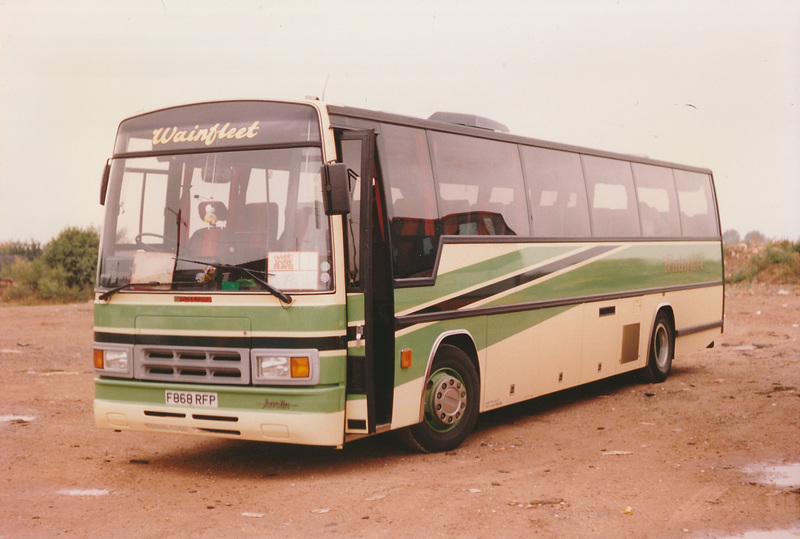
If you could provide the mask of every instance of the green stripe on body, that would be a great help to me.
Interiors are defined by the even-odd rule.
[[[721,255],[718,242],[668,243],[638,243],[620,244],[619,249],[567,268],[554,276],[540,277],[521,286],[519,290],[495,299],[487,298],[480,302],[485,306],[498,306],[588,296],[618,292],[664,288],[722,281]],[[608,244],[587,243],[554,246],[533,244],[521,247],[519,251],[492,258],[437,276],[435,285],[395,290],[396,312],[409,314],[417,307],[434,304],[447,298],[457,297],[492,281],[523,273],[532,266],[544,266],[589,247]],[[491,251],[491,247],[468,243],[471,255],[479,259],[482,252]],[[688,271],[670,271],[686,265]]]
[[[499,278],[507,274],[521,271],[525,268],[543,263],[551,259],[579,250],[583,244],[557,245],[529,245],[520,247],[519,250],[496,257],[486,258],[481,254],[487,247],[479,244],[444,244],[442,256],[450,256],[443,251],[469,247],[470,255],[481,261],[450,272],[437,275],[435,285],[395,289],[395,312],[403,312],[447,296],[453,295],[474,287],[484,285],[490,280]]]
[[[630,244],[622,249],[584,265],[539,282],[535,281],[518,291],[484,304],[484,306],[498,306],[539,301],[556,300],[622,292],[666,288],[722,281],[722,266],[718,244],[654,245]],[[685,272],[665,273],[665,258],[677,261],[684,260],[699,260],[699,256],[703,259],[702,269]]]
[[[157,329],[195,329],[199,331],[224,329],[216,322],[221,319],[250,319],[252,331],[291,332],[303,332],[346,331],[346,325],[344,305],[283,307],[279,306],[219,306],[198,304],[186,305],[154,305],[104,304],[96,303],[94,311],[94,326],[127,329],[133,329],[135,319],[140,316],[160,316],[170,320],[169,326]],[[186,318],[188,322],[181,322],[180,318]]]

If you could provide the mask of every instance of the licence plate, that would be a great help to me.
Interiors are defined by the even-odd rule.
[[[166,404],[179,405],[198,407],[218,407],[218,398],[216,393],[215,393],[180,391],[166,390],[165,395],[165,400]]]

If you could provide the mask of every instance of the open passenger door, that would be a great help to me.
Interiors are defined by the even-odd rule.
[[[347,432],[375,433],[391,422],[394,379],[393,302],[390,263],[384,206],[376,172],[375,132],[371,130],[337,131],[336,141],[339,158],[348,168],[351,212],[345,216],[348,332],[348,399],[366,399],[366,419],[348,416]]]

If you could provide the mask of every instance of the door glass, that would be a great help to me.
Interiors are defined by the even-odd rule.
[[[360,254],[359,250],[360,246],[361,208],[360,202],[361,198],[362,156],[362,140],[341,140],[342,160],[348,167],[348,187],[350,194],[350,206],[351,210],[346,219],[345,241],[347,248],[347,283],[349,287],[357,287],[360,283]]]

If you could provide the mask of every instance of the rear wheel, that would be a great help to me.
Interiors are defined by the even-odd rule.
[[[478,376],[474,365],[466,354],[455,346],[443,345],[437,351],[425,388],[423,421],[400,431],[398,435],[403,443],[415,450],[426,452],[440,452],[456,448],[468,437],[476,422],[478,414],[478,395],[479,391]]]
[[[652,383],[659,383],[665,381],[670,373],[672,360],[674,356],[674,329],[670,319],[663,311],[658,313],[655,322],[650,342],[648,360],[647,366],[641,372],[645,380]]]

